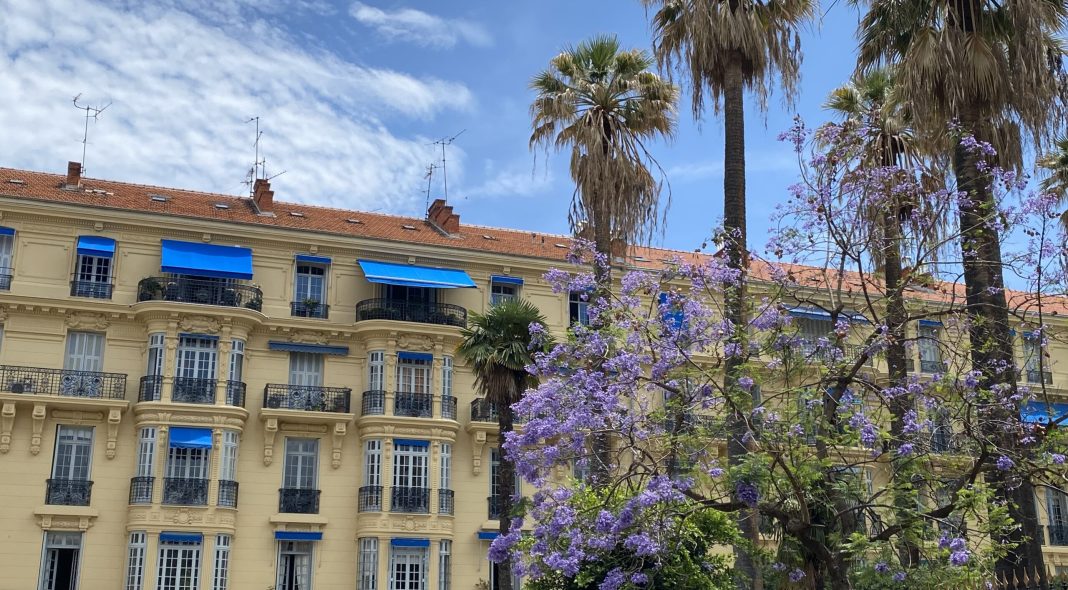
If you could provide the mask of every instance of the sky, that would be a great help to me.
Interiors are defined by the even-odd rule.
[[[567,209],[574,190],[567,169],[567,155],[529,150],[531,80],[561,50],[598,34],[616,34],[624,47],[652,50],[649,16],[638,0],[370,0],[354,2],[319,0],[0,0],[0,166],[65,173],[67,160],[81,161],[85,113],[74,105],[108,107],[90,124],[85,163],[86,176],[246,196],[245,179],[255,160],[255,117],[260,117],[261,148],[277,199],[361,210],[422,216],[427,203],[427,165],[441,163],[440,139],[457,136],[446,151],[449,200],[464,223],[567,234]],[[797,177],[798,164],[790,147],[775,140],[798,113],[812,126],[830,117],[820,106],[830,91],[848,79],[854,67],[856,9],[843,2],[825,3],[802,33],[804,56],[799,98],[789,106],[776,91],[764,115],[750,96],[746,116],[748,221],[751,247],[761,250],[773,208]],[[695,121],[684,87],[676,138],[650,146],[668,178],[671,201],[663,234],[653,244],[683,250],[698,248],[722,218],[723,120],[710,111]],[[436,170],[430,184],[430,198],[443,195],[442,170]]]

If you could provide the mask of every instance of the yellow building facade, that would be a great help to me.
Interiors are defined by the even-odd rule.
[[[497,299],[520,295],[538,305],[557,334],[584,315],[583,303],[553,293],[540,276],[567,254],[567,241],[557,236],[461,225],[452,209],[437,201],[422,220],[274,202],[268,183],[258,181],[253,198],[238,198],[83,178],[73,162],[66,176],[0,168],[0,498],[0,562],[7,565],[0,588],[166,590],[405,590],[494,589],[497,579],[485,554],[498,526],[494,496],[496,416],[477,395],[472,374],[455,352],[468,312],[485,312]],[[1068,502],[1053,495],[1040,501],[1053,563],[1068,564]],[[1068,385],[1055,362],[1049,379],[1054,388]],[[915,368],[930,360],[920,351]]]

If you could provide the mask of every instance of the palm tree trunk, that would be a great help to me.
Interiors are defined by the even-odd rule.
[[[502,536],[509,532],[511,524],[511,515],[513,511],[513,497],[515,493],[515,464],[506,456],[503,446],[506,433],[514,431],[514,414],[510,403],[502,403],[498,409],[498,424],[499,428],[498,445],[498,491],[499,531]],[[496,587],[500,590],[512,590],[512,561],[510,555],[507,560],[498,563],[498,583]]]
[[[724,94],[725,146],[724,157],[724,253],[729,267],[744,272],[747,258],[746,224],[744,90],[741,59],[732,60],[727,72]],[[746,279],[743,275],[737,284],[728,288],[725,294],[726,314],[735,327],[733,335],[728,339],[728,346],[747,348]],[[727,449],[729,466],[741,465],[747,452],[748,408],[752,408],[752,399],[745,403],[736,402],[736,409],[730,417],[731,423]],[[734,546],[736,577],[735,586],[740,590],[763,590],[761,574],[748,547]],[[744,359],[742,355],[730,355],[725,361],[725,386],[732,399],[740,400],[744,392],[738,385]],[[743,510],[738,513],[737,523],[749,545],[755,548],[759,541],[759,514],[752,510]]]
[[[967,308],[970,324],[969,335],[972,367],[980,372],[980,387],[987,392],[996,387],[1006,388],[997,395],[999,401],[1016,392],[1016,373],[1004,285],[999,233],[992,224],[998,213],[991,186],[979,168],[979,156],[958,141],[954,151],[953,165],[959,190],[968,195],[959,211]],[[1018,526],[1008,534],[1006,541],[1018,544],[996,563],[995,572],[1002,574],[1022,574],[1030,568],[1045,572],[1041,547],[1042,535],[1038,525],[1033,484],[1025,477],[1017,483],[1012,475],[992,468],[988,476],[1000,499],[1007,503],[1010,516]],[[1014,450],[1019,446],[1012,433],[1017,429],[1003,429],[1005,422],[1019,422],[1019,409],[1009,412],[996,405],[983,424],[984,432],[1003,449]],[[961,117],[964,132],[976,129],[976,109]]]

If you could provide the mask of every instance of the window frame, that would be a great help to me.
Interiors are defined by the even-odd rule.
[[[287,489],[318,490],[318,483],[320,452],[319,438],[286,437],[284,447],[284,454],[282,488]],[[311,466],[310,486],[307,486],[308,474],[304,472],[307,466]],[[299,448],[299,445],[310,445],[310,450]],[[293,465],[292,461],[297,461],[297,465]]]
[[[157,577],[156,590],[193,590],[200,588],[200,583],[203,554],[203,541],[193,542],[161,541],[158,542]],[[174,572],[165,581],[165,559],[170,559],[174,561]],[[173,552],[173,556],[165,557],[165,552]],[[183,584],[182,576],[188,576],[188,580]]]

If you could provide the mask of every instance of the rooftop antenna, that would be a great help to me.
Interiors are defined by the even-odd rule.
[[[448,199],[447,182],[446,153],[446,146],[450,145],[461,135],[467,130],[465,129],[451,137],[443,138],[432,143],[435,145],[440,145],[442,150],[441,167],[443,174],[444,199],[447,204]]]
[[[246,121],[246,123],[255,122],[255,135],[254,146],[255,154],[253,167],[247,172],[245,184],[249,186],[250,195],[254,194],[253,193],[255,181],[261,178],[261,171],[266,178],[266,164],[265,159],[261,159],[260,154],[260,143],[263,132],[260,129],[260,116],[255,116]]]
[[[432,177],[435,170],[439,167],[434,163],[430,163],[427,167],[424,177],[427,181],[426,198],[426,205],[425,210],[429,211],[430,200],[432,181]]]
[[[74,97],[72,102],[77,109],[85,111],[85,123],[82,142],[83,146],[83,152],[81,161],[83,174],[85,170],[86,153],[89,121],[91,117],[95,122],[101,113],[111,106],[111,102],[99,108],[88,105],[83,106],[78,103],[81,93]]]

